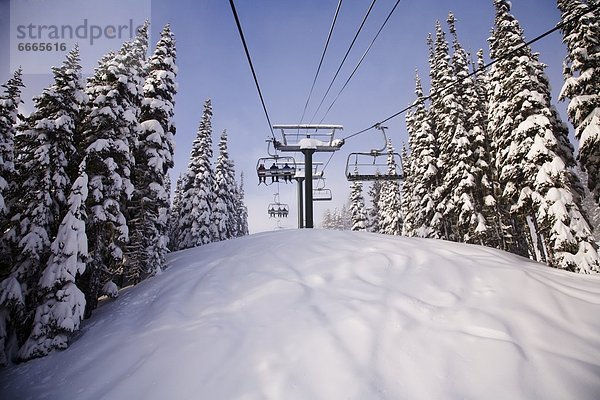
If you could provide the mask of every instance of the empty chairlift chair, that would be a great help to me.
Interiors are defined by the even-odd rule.
[[[399,180],[403,179],[402,172],[402,161],[401,156],[397,153],[390,153],[386,151],[387,139],[385,131],[386,127],[377,124],[376,128],[382,131],[384,142],[384,146],[380,149],[373,149],[368,152],[360,152],[350,153],[347,158],[345,175],[348,181],[372,181]]]
[[[401,156],[397,153],[392,153],[393,161],[393,166],[394,170],[390,172],[388,161],[389,154],[374,151],[367,153],[351,153],[348,155],[345,174],[348,181],[373,181],[378,180],[382,181],[389,180],[401,180],[402,178],[401,162],[402,164]]]

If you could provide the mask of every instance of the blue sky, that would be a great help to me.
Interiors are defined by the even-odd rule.
[[[246,196],[251,233],[273,229],[277,224],[268,218],[267,207],[277,190],[276,186],[258,186],[255,170],[257,159],[266,155],[266,139],[270,134],[227,0],[135,0],[141,7],[106,7],[108,18],[112,15],[123,17],[151,12],[152,46],[156,43],[164,23],[170,23],[177,39],[179,92],[176,98],[176,146],[174,178],[185,169],[205,100],[211,98],[213,106],[213,125],[215,150],[221,130],[228,129],[230,155],[235,162],[237,172],[245,172]],[[426,38],[437,20],[445,21],[449,10],[456,15],[459,41],[474,54],[481,47],[488,56],[487,39],[493,24],[492,0],[402,0],[355,76],[323,122],[345,126],[341,136],[349,135],[393,114],[413,102],[414,74],[417,68],[427,89],[428,77]],[[272,123],[294,124],[299,123],[338,0],[237,0],[236,5]],[[345,0],[342,5],[336,26],[307,114],[313,115],[371,1]],[[380,146],[381,139],[376,131],[371,131],[348,141],[332,159],[325,172],[327,187],[332,188],[334,201],[315,204],[315,225],[319,224],[325,208],[341,207],[350,192],[344,176],[345,161],[349,152],[367,150]],[[560,19],[554,0],[514,0],[512,10],[530,39],[553,27]],[[329,105],[397,0],[378,0],[325,104]],[[556,96],[562,84],[561,65],[566,51],[557,32],[533,45],[547,69]],[[11,74],[10,65],[11,49],[10,6],[8,0],[0,0],[0,81],[5,82]],[[32,75],[25,69],[25,111],[31,111],[30,97],[39,93],[50,81],[50,75]],[[280,201],[290,204],[290,217],[282,222],[282,227],[296,227],[296,186],[280,184]],[[387,122],[388,133],[397,149],[407,140],[403,115]],[[41,5],[68,20],[70,9],[67,0],[36,0]],[[84,0],[77,3],[92,16],[98,14],[93,5],[100,3]],[[327,161],[329,154],[315,156],[317,161]]]

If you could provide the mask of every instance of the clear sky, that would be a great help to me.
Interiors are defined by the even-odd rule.
[[[257,186],[256,167],[257,158],[266,156],[266,140],[270,133],[227,0],[140,0],[119,2],[130,6],[97,6],[108,2],[84,0],[76,2],[92,18],[100,14],[107,18],[139,16],[149,12],[153,47],[164,24],[170,23],[177,40],[179,94],[176,98],[176,149],[173,181],[185,169],[205,100],[212,99],[215,155],[219,136],[223,129],[228,130],[230,156],[234,160],[237,173],[244,172],[246,195],[251,233],[273,229],[278,225],[267,214],[267,207],[277,190],[276,186]],[[417,68],[427,90],[428,76],[426,36],[434,29],[436,19],[445,21],[449,10],[455,13],[459,40],[473,54],[482,47],[489,62],[487,39],[493,24],[493,0],[402,0],[355,76],[323,122],[344,125],[342,137],[361,130],[399,111],[414,100],[414,75]],[[236,5],[271,120],[275,124],[299,123],[338,0],[237,0]],[[370,4],[370,0],[344,0],[304,123],[310,120]],[[349,140],[333,157],[325,172],[326,184],[333,192],[333,201],[315,203],[315,225],[319,225],[324,209],[338,207],[348,200],[349,188],[344,176],[346,156],[353,151],[366,151],[381,146],[381,138],[375,130]],[[527,39],[531,39],[553,27],[560,20],[555,0],[514,0],[512,11],[522,25]],[[396,0],[378,0],[324,105],[329,105],[380,27]],[[565,52],[560,32],[556,32],[532,45],[548,68],[555,100],[562,83],[561,68]],[[11,74],[11,62],[17,43],[9,38],[16,33],[11,25],[11,9],[9,0],[0,0],[0,81],[5,82]],[[24,112],[31,111],[30,97],[39,93],[50,82],[51,76],[29,74],[25,64]],[[296,185],[280,184],[280,201],[290,204],[290,215],[280,225],[290,228],[296,227]],[[67,22],[72,11],[67,0],[36,0],[41,14],[48,14],[47,9]],[[387,123],[389,136],[398,151],[407,139],[403,114]],[[322,152],[314,160],[326,162],[330,154]],[[315,122],[323,117],[322,109]]]

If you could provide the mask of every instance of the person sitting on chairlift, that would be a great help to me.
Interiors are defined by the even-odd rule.
[[[279,182],[279,178],[278,173],[279,169],[275,163],[273,163],[271,167],[269,169],[271,173],[271,183],[275,182]]]
[[[266,170],[264,164],[261,163],[258,168],[259,184],[260,186],[260,183],[265,183],[266,185]]]
[[[290,184],[292,180],[292,176],[291,167],[287,164],[289,163],[284,163],[286,164],[282,167],[283,173],[284,182],[290,182]]]

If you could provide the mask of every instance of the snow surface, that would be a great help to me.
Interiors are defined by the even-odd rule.
[[[314,230],[296,230],[258,234],[170,254],[168,269],[158,276],[122,291],[118,299],[105,301],[86,323],[68,350],[0,371],[0,394],[7,399],[329,399],[597,399],[600,389],[600,277],[565,273],[494,249],[433,240],[387,236],[367,233]]]

